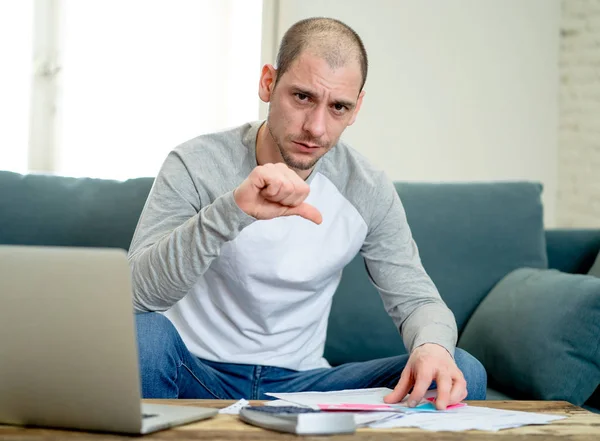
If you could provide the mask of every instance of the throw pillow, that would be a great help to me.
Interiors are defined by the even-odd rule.
[[[469,321],[459,341],[459,345],[481,361],[487,369],[490,386],[498,388],[517,398],[549,400],[565,400],[581,406],[592,394],[600,382],[600,279],[585,275],[568,274],[553,270],[522,268],[511,272],[499,282],[482,302]]]

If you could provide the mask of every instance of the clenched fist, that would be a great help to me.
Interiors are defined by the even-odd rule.
[[[298,215],[317,224],[322,223],[322,215],[315,207],[304,202],[310,191],[310,186],[292,170],[283,163],[276,164],[266,164],[255,168],[248,177],[234,192],[234,198],[238,206],[247,214],[257,219],[264,220],[271,219],[282,216]]]

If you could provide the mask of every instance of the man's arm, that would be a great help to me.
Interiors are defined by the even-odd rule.
[[[257,220],[241,210],[235,201],[232,190],[222,195],[206,206],[201,206],[200,197],[187,167],[177,151],[172,151],[166,159],[154,183],[137,226],[130,248],[128,257],[132,270],[133,300],[135,309],[141,311],[165,311],[186,295],[220,253],[222,245],[236,237],[242,229]]]
[[[422,266],[417,247],[413,239],[402,204],[392,183],[385,178],[382,182],[381,196],[371,222],[367,236],[362,248],[361,253],[365,260],[369,276],[381,295],[387,312],[391,316],[402,335],[405,346],[409,352],[426,343],[434,343],[442,346],[453,356],[457,338],[457,329],[454,315],[442,300],[435,286]]]
[[[412,407],[419,403],[434,379],[437,384],[436,408],[443,410],[449,404],[457,403],[467,396],[466,382],[462,373],[455,364],[453,358],[457,337],[457,330],[454,315],[442,300],[436,288],[422,266],[416,245],[412,237],[401,202],[393,185],[389,182],[381,186],[384,190],[377,210],[362,250],[370,276],[381,293],[386,309],[400,330],[406,347],[411,354],[395,389],[383,399],[388,403],[400,402],[412,388],[407,404]]]
[[[318,224],[323,220],[317,209],[304,202],[309,193],[309,186],[284,164],[268,164],[256,167],[244,181],[234,190],[217,197],[212,203],[202,206],[199,194],[188,168],[179,154],[176,150],[168,156],[155,181],[137,226],[128,256],[132,270],[133,300],[135,309],[139,311],[165,311],[185,296],[218,256],[224,243],[232,240],[246,227],[258,219],[265,220],[281,216],[297,215]]]

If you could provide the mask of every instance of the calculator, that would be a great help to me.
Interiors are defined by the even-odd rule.
[[[287,432],[299,435],[321,435],[348,434],[356,432],[356,427],[353,414],[344,412],[324,412],[310,408],[291,406],[268,406],[248,406],[240,409],[239,416],[241,420],[249,424],[264,428],[282,432]]]

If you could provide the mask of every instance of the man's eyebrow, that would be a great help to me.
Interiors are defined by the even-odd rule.
[[[292,89],[294,93],[299,93],[305,95],[310,98],[315,98],[316,96],[317,95],[313,92],[309,90],[296,86],[292,86]],[[338,104],[347,107],[348,109],[352,109],[356,106],[355,102],[347,100],[335,100],[332,104],[336,105]]]
[[[297,86],[293,86],[292,88],[294,93],[299,93],[307,96],[311,98],[315,98],[316,96],[316,94],[312,92],[311,91]]]
[[[333,104],[337,105],[338,104],[344,106],[349,109],[351,110],[352,109],[355,107],[355,103],[351,101],[341,100],[336,100]]]

